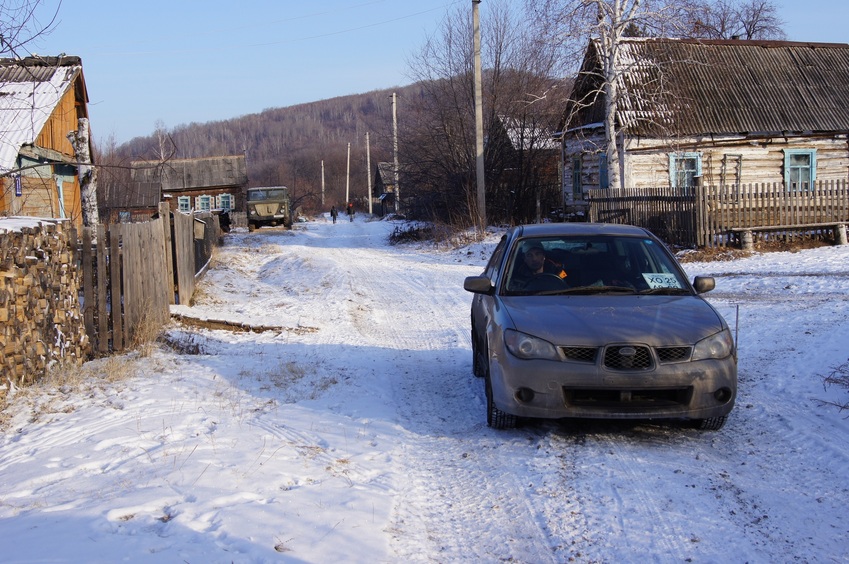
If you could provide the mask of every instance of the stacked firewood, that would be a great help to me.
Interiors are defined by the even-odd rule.
[[[0,375],[0,394],[10,386],[17,386],[30,383],[44,375],[51,366],[68,363],[80,364],[88,355],[88,343],[80,308],[81,271],[77,261],[76,232],[70,222],[60,220],[28,218],[0,218]]]

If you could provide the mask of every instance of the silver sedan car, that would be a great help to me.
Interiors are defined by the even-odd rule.
[[[687,419],[700,429],[721,429],[734,405],[737,388],[737,359],[734,338],[724,318],[699,295],[716,287],[712,277],[696,277],[692,284],[665,245],[647,230],[633,226],[585,223],[560,223],[512,227],[501,239],[481,276],[466,277],[464,288],[474,294],[471,309],[471,330],[474,374],[485,379],[487,422],[493,428],[513,428],[521,418]]]

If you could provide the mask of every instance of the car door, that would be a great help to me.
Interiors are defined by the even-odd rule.
[[[485,344],[486,333],[493,307],[494,295],[474,294],[472,302],[471,314],[472,334],[476,347]],[[504,235],[493,252],[481,276],[488,278],[496,291],[500,283],[500,278],[506,250],[508,245],[509,237]]]

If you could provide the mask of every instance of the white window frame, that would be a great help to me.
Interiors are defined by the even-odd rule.
[[[178,211],[185,213],[190,213],[191,209],[191,198],[188,196],[178,196],[177,200],[178,202]]]

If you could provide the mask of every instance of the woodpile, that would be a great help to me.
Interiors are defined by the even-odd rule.
[[[0,395],[7,386],[28,384],[40,378],[51,365],[69,363],[80,364],[88,355],[88,341],[80,311],[80,270],[76,256],[76,233],[70,221],[35,218],[0,218],[0,374]]]

